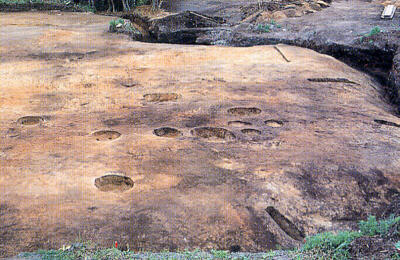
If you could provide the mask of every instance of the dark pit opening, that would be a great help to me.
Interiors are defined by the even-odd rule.
[[[175,93],[152,93],[150,94],[146,94],[143,96],[146,101],[149,102],[158,102],[173,101],[177,100],[179,97],[179,95]]]
[[[133,180],[130,178],[125,176],[115,175],[106,175],[95,179],[95,185],[100,191],[109,192],[122,192],[128,190],[132,188],[134,184]]]
[[[172,137],[170,138],[181,136],[182,134],[182,132],[174,128],[167,127],[164,127],[156,129],[153,131],[156,136],[165,137]]]
[[[210,139],[208,138],[214,138],[228,140],[234,140],[236,137],[233,133],[228,130],[223,128],[211,127],[200,127],[191,130],[191,133],[193,136]]]
[[[26,117],[22,117],[17,120],[18,123],[24,125],[34,125],[38,124],[43,121],[44,121],[43,117],[39,116],[24,116]]]
[[[259,114],[261,113],[261,109],[254,107],[234,107],[236,108],[232,108],[228,109],[228,113],[232,115],[243,116],[254,115]]]
[[[376,123],[389,126],[400,127],[400,125],[396,123],[388,121],[377,119],[375,119],[374,122],[376,122]]]
[[[113,140],[118,138],[122,135],[119,132],[110,130],[102,130],[95,132],[91,135],[98,141],[102,141]]]
[[[238,245],[232,245],[231,247],[230,245],[229,251],[232,252],[240,252],[241,251],[241,247]]]
[[[252,125],[251,123],[242,121],[229,121],[228,124],[229,126],[238,127],[248,126]]]
[[[293,223],[278,211],[278,210],[271,206],[268,206],[266,210],[267,212],[271,217],[278,225],[281,229],[291,237],[296,240],[302,241],[303,240],[305,236],[303,232],[298,229]]]
[[[283,126],[284,125],[283,121],[277,120],[275,120],[271,119],[273,120],[268,120],[264,121],[265,125],[269,126],[270,127],[278,128]]]
[[[308,81],[313,82],[326,83],[324,82],[335,83],[345,83],[352,84],[356,84],[358,83],[349,80],[345,78],[308,78]]]
[[[249,129],[242,129],[241,132],[246,135],[251,136],[257,136],[261,134],[262,133],[261,131],[256,129],[252,129],[248,128]]]

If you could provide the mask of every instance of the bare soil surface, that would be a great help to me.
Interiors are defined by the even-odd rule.
[[[291,247],[299,244],[304,236],[321,231],[352,227],[357,220],[382,211],[399,191],[400,121],[384,98],[381,86],[370,77],[328,56],[306,49],[284,45],[243,48],[154,44],[134,42],[127,36],[107,33],[110,17],[79,13],[1,13],[0,18],[0,137],[0,256],[11,256],[23,251],[31,251],[41,248],[58,248],[78,238],[89,240],[108,247],[116,241],[136,250],[173,250],[189,248],[214,249],[238,248],[242,251],[264,251],[278,246]]]

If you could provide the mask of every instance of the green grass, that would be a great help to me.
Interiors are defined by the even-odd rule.
[[[258,24],[257,29],[257,31],[263,33],[267,33],[271,31],[276,28],[281,28],[281,25],[277,23],[274,19],[270,19],[267,23],[263,24]]]
[[[220,259],[227,259],[228,257],[228,251],[218,250],[211,250],[211,253],[215,258]]]
[[[314,236],[307,238],[305,243],[300,251],[311,251],[316,254],[322,255],[326,254],[330,256],[331,259],[347,259],[350,257],[349,253],[347,249],[348,245],[355,239],[362,236],[362,233],[358,232],[350,231],[342,231],[337,233],[327,232],[318,234]]]
[[[384,32],[379,26],[376,26],[374,27],[366,34],[360,37],[360,40],[361,42],[365,40],[365,38],[368,38],[378,34]],[[369,43],[373,43],[372,39],[371,41],[370,39]]]
[[[376,236],[374,235],[384,236],[388,233],[391,227],[400,222],[400,216],[395,218],[392,214],[389,218],[379,221],[378,222],[375,216],[369,216],[369,218],[365,221],[361,221],[359,222],[359,226],[360,232],[367,236]]]
[[[330,259],[341,260],[350,258],[349,247],[348,247],[351,242],[356,239],[363,236],[376,236],[378,235],[384,238],[387,236],[390,230],[397,225],[396,233],[399,234],[398,225],[400,222],[400,216],[398,217],[390,216],[389,218],[378,221],[375,216],[369,216],[367,220],[359,222],[359,231],[341,231],[337,233],[329,232],[320,233],[307,238],[305,243],[299,251],[299,252],[311,254],[316,259]],[[397,243],[400,249],[400,242]]]
[[[117,19],[115,19],[110,21],[109,25],[109,29],[111,32],[115,32],[117,28],[117,26],[121,24],[122,25],[124,26],[125,25],[125,21],[121,18]]]
[[[364,36],[369,37],[370,37],[378,34],[382,32],[383,32],[379,26],[375,26],[377,27],[372,28],[370,32]]]

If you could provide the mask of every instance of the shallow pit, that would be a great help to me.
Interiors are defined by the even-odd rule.
[[[400,127],[400,124],[399,124],[392,122],[384,120],[376,119],[375,118],[374,122],[380,124],[389,126]]]
[[[238,127],[251,126],[252,124],[248,122],[240,121],[229,121],[228,124],[229,126]]]
[[[36,125],[44,121],[44,118],[40,116],[26,116],[18,119],[17,122],[22,125]]]
[[[264,121],[265,125],[269,126],[270,127],[278,128],[283,126],[284,125],[283,121],[279,120],[278,120],[270,119],[272,120],[268,120]]]
[[[356,84],[358,83],[349,80],[345,78],[308,78],[308,81],[312,82],[325,83],[345,83],[352,84]]]
[[[228,114],[240,116],[244,116],[255,115],[259,114],[262,112],[261,109],[254,107],[234,107],[236,108],[232,108],[228,109]]]
[[[236,137],[233,133],[228,130],[223,128],[213,127],[200,127],[191,130],[191,134],[194,136],[202,138],[211,139],[213,139],[234,140]]]
[[[118,138],[122,135],[119,132],[111,130],[101,130],[93,133],[92,136],[98,141],[102,141],[113,140]]]
[[[179,97],[179,95],[175,93],[149,93],[151,94],[146,94],[143,96],[146,101],[149,102],[161,102],[172,101],[176,101]]]
[[[261,135],[262,132],[260,130],[248,128],[246,129],[242,129],[241,132],[246,135],[249,136],[257,136]]]
[[[271,206],[270,206],[266,208],[267,212],[283,231],[291,237],[296,240],[302,241],[303,240],[305,236],[303,232],[298,229],[295,224],[294,224],[287,218],[283,215],[275,208]]]
[[[100,191],[109,192],[122,192],[130,189],[133,187],[134,183],[132,179],[126,176],[116,175],[106,175],[95,179],[95,185]]]
[[[156,129],[152,132],[157,136],[164,137],[168,137],[172,138],[181,136],[182,134],[182,132],[174,128],[168,127],[164,127]]]

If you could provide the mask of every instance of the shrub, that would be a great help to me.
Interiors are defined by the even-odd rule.
[[[125,21],[121,18],[120,18],[116,20],[111,20],[109,24],[109,31],[114,32],[117,30],[118,25],[125,25]]]

